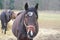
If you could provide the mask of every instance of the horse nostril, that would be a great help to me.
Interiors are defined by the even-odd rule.
[[[35,32],[35,26],[31,25],[29,25],[28,27],[27,25],[27,31],[28,29],[31,33],[34,32]]]

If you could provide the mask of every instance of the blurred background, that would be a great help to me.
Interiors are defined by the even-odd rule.
[[[27,1],[29,5],[29,6],[33,6],[36,5],[37,2],[39,5],[39,10],[42,10],[40,11],[45,10],[53,10],[57,11],[58,10],[59,12],[60,8],[60,0],[0,0],[0,9],[13,9],[20,10],[24,9],[24,5]]]
[[[37,2],[39,4],[38,8],[38,12],[39,20],[38,18],[39,27],[39,31],[37,35],[34,39],[35,40],[60,40],[60,0],[0,0],[0,13],[5,9],[9,9],[14,10],[15,13],[17,13],[22,10],[24,10],[24,6],[27,1],[29,5],[29,7],[34,7],[36,4]],[[0,30],[0,40],[16,40],[16,38],[12,33],[11,28],[12,30],[12,25],[14,21],[11,20],[8,24],[8,27],[7,34],[5,35],[1,33],[1,27]],[[0,28],[1,26],[1,20],[0,22]]]

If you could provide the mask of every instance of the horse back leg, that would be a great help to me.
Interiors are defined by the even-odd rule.
[[[7,27],[7,23],[3,23],[5,24],[2,24],[2,33],[6,34]]]
[[[5,27],[4,28],[4,23],[1,19],[1,23],[2,27],[1,26],[2,33],[4,33]]]

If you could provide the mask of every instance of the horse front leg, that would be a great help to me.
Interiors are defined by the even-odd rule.
[[[17,38],[17,40],[21,40],[19,35]]]
[[[4,23],[5,28],[4,31],[5,29],[4,34],[6,34],[7,28],[7,23]]]
[[[1,21],[2,27],[1,26],[2,32],[2,33],[6,34],[7,25],[6,22]]]
[[[18,30],[17,32],[17,40],[21,40],[21,36]]]
[[[32,40],[34,39],[29,39]]]
[[[6,27],[5,30],[4,34],[6,34]]]
[[[28,40],[32,40],[34,39],[30,39]]]
[[[20,40],[18,37],[17,40]]]

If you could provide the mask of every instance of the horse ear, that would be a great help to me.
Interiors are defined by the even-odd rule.
[[[35,7],[36,11],[38,8],[38,2]]]
[[[25,6],[25,10],[28,10],[28,3],[26,3]]]

